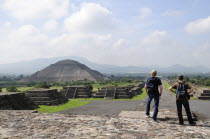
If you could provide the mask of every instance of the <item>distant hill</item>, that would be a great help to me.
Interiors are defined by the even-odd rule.
[[[16,63],[6,64],[0,64],[0,74],[26,74],[30,75],[37,71],[41,70],[46,67],[52,64],[65,59],[71,59],[79,62],[83,64],[84,64],[90,68],[98,71],[102,73],[114,74],[119,73],[147,73],[153,69],[157,69],[159,71],[157,72],[168,73],[205,73],[210,72],[210,69],[206,67],[202,66],[197,66],[189,67],[181,65],[174,65],[167,67],[150,66],[146,67],[134,66],[120,66],[101,64],[97,64],[89,61],[81,57],[69,56],[64,56],[66,57],[45,58],[37,59],[28,61],[24,61]]]
[[[86,66],[85,65],[73,60],[62,60],[45,68],[42,70],[35,73],[30,76],[25,78],[22,80],[23,82],[32,81],[68,81],[75,80],[73,81],[79,80],[83,80],[85,79],[94,81],[98,81],[106,79],[106,77],[102,74],[97,71],[93,70]]]

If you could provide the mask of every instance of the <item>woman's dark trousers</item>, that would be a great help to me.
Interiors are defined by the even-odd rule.
[[[176,100],[177,109],[179,121],[180,124],[183,124],[184,122],[182,114],[182,104],[184,107],[188,118],[189,124],[190,124],[194,122],[192,118],[192,116],[190,110],[189,104],[188,100]]]

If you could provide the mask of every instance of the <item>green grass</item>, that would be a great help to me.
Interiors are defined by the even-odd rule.
[[[165,87],[166,90],[168,91],[168,90],[171,86],[167,81],[163,81],[163,83]],[[176,95],[176,94],[169,91],[171,93],[174,95]]]
[[[33,87],[18,87],[18,89],[17,87],[18,91],[23,92],[25,92],[29,90],[35,88]],[[6,88],[4,88],[3,87],[2,92],[7,92]]]
[[[99,84],[92,84],[93,88],[93,91],[98,91],[98,88],[106,87],[111,86],[115,86],[112,84],[101,85]],[[124,86],[135,85],[135,83],[122,83],[118,84],[118,86]]]
[[[132,100],[142,100],[146,98],[147,96],[147,95],[146,91],[143,87],[142,92],[143,90],[142,94],[136,96],[131,99]]]
[[[52,86],[54,87],[50,87],[50,89],[57,89],[60,93],[61,88],[62,89],[64,88],[60,86]]]
[[[65,104],[57,106],[51,106],[39,105],[40,108],[36,109],[36,111],[37,109],[39,113],[52,113],[60,111],[65,110],[72,108],[73,108],[85,105],[91,102],[90,100],[83,100],[77,99],[73,99],[71,100],[70,100]]]

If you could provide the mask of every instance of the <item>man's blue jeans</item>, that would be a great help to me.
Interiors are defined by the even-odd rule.
[[[153,94],[148,94],[147,104],[146,109],[146,115],[150,115],[150,105],[152,100],[154,99],[154,112],[152,117],[154,121],[155,119],[156,121],[157,117],[159,104],[159,96],[151,95]]]

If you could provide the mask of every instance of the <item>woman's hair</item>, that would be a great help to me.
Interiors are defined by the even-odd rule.
[[[151,76],[154,77],[157,75],[157,71],[156,70],[152,70],[151,72]]]
[[[182,81],[184,78],[184,76],[183,75],[179,75],[178,78],[178,79]]]

